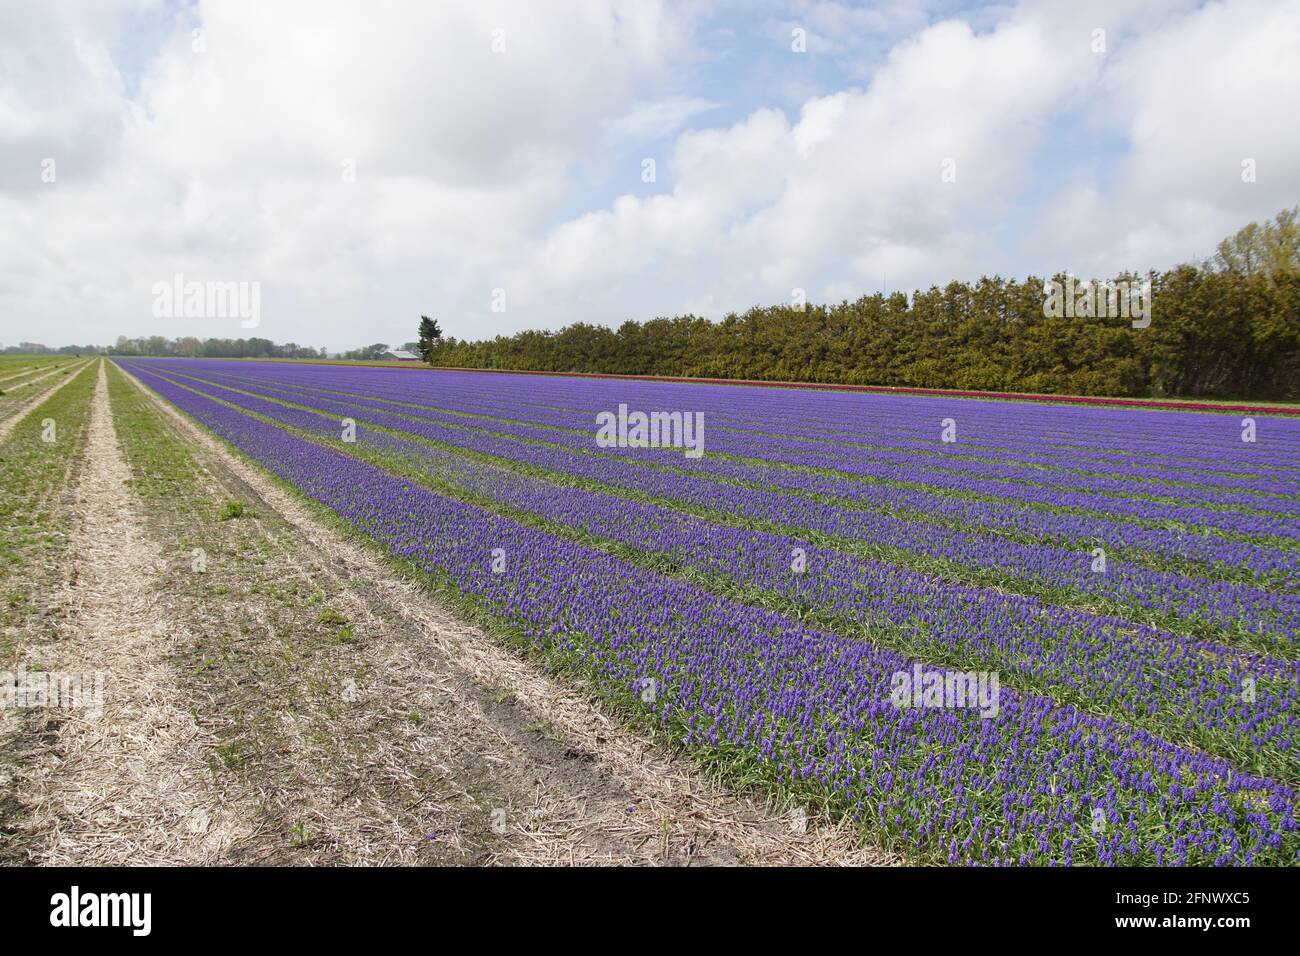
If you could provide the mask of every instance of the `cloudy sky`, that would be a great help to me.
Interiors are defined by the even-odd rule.
[[[610,324],[688,312],[710,316],[790,299],[796,288],[818,303],[996,273],[1105,275],[1202,258],[1236,227],[1300,202],[1300,0],[963,3],[921,0],[882,3],[571,0],[431,2],[0,0],[0,342],[109,343],[119,335],[259,336],[335,349],[412,339],[420,312],[438,316],[447,334],[474,338],[583,320]],[[190,282],[260,282],[261,324],[252,334],[234,317],[156,317],[154,286],[180,275]]]

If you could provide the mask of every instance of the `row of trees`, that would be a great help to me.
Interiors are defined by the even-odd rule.
[[[906,294],[873,295],[836,305],[759,307],[715,321],[691,315],[625,323],[615,329],[578,322],[557,332],[529,331],[485,341],[445,340],[431,353],[438,366],[690,376],[1096,395],[1227,397],[1286,400],[1300,398],[1300,235],[1294,209],[1261,226],[1252,224],[1221,244],[1213,260],[1150,275],[1150,325],[1137,329],[1128,318],[1045,316],[1044,281],[1033,276],[1023,282],[994,277]]]
[[[16,345],[6,346],[0,349],[0,354],[11,355],[65,355],[100,354],[101,348],[93,345],[81,346],[71,345],[54,348],[48,347],[41,343],[21,342]]]
[[[114,345],[100,349],[89,348],[80,350],[85,354],[97,353],[132,356],[227,358],[324,358],[328,356],[327,350],[293,343],[278,344],[268,339],[255,337],[244,339],[182,337],[171,339],[160,336],[132,338],[119,336]]]
[[[437,321],[422,315],[415,341],[401,346],[436,366],[757,379],[1070,394],[1223,397],[1290,400],[1300,398],[1300,210],[1297,206],[1260,225],[1252,223],[1221,243],[1211,260],[1149,275],[1149,323],[1094,315],[1047,315],[1043,280],[1032,277],[1023,282],[995,277],[907,294],[873,295],[835,305],[759,307],[715,321],[692,315],[607,326],[576,323],[557,331],[527,331],[486,341],[445,340]],[[119,338],[113,347],[67,346],[55,350],[27,341],[2,352],[256,358],[327,358],[327,350],[261,339],[152,338]],[[342,354],[349,359],[378,359],[389,347],[379,342]]]
[[[25,342],[0,350],[4,354],[122,355],[127,356],[232,358],[328,358],[327,350],[292,343],[278,344],[264,338],[232,339],[185,337],[170,339],[160,336],[130,338],[120,335],[112,346],[74,345],[52,348],[39,343]]]
[[[291,358],[310,359],[331,357],[327,349],[289,343],[279,344],[263,338],[227,339],[185,337],[170,339],[160,336],[133,338],[120,336],[113,346],[69,346],[53,349],[39,343],[26,342],[0,349],[0,354],[61,354],[94,355],[99,354],[133,356],[231,358]],[[372,360],[381,358],[390,348],[386,343],[377,343],[342,353],[339,357],[352,360]],[[414,353],[420,351],[421,343],[409,342],[400,347]]]

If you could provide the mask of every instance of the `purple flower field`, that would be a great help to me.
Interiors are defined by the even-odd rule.
[[[1081,407],[941,398],[266,362],[117,359],[144,384],[436,586],[451,589],[513,638],[671,736],[731,782],[756,786],[778,800],[858,821],[864,838],[919,861],[982,865],[1297,865],[1300,852],[1300,421],[1259,414],[1248,429],[1241,415]],[[599,420],[621,409],[696,416],[700,455],[678,442],[601,442]],[[919,674],[935,676],[923,693],[897,690]]]

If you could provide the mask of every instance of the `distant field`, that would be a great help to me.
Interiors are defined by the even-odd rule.
[[[740,387],[635,380],[447,372],[416,377],[379,367],[323,368],[322,363],[117,359],[123,368],[454,605],[529,657],[599,693],[632,726],[651,727],[736,788],[755,788],[815,819],[847,821],[871,844],[918,862],[1038,864],[1294,864],[1300,851],[1300,653],[1300,421],[1261,413],[1252,432],[1225,415],[889,394]],[[699,444],[685,448],[597,442],[597,417],[620,409],[702,416]]]
[[[80,359],[70,356],[6,356],[0,356],[0,419],[25,405],[88,363],[89,359]]]
[[[75,359],[71,356],[38,356],[16,355],[0,355],[0,379],[6,379],[20,374],[31,373],[70,363]]]
[[[1287,414],[1300,414],[1300,403],[1292,403],[1229,398],[1213,399],[1128,397],[980,391],[824,383],[691,378],[687,377],[626,375],[582,372],[559,373],[507,370],[441,368],[440,371],[461,372],[490,372],[496,374],[551,376],[670,382],[693,384],[875,393],[880,394],[927,395],[998,401],[1027,401],[1056,404],[1073,404],[1183,410],[1201,410],[1248,411],[1256,409],[1275,409]]]
[[[1300,415],[1300,403],[1228,398],[1153,398],[1135,396],[1098,398],[1091,396],[985,392],[876,386],[839,385],[802,382],[753,381],[569,372],[562,373],[501,370],[433,368],[419,362],[324,359],[267,359],[245,358],[218,361],[291,363],[379,368],[390,367],[443,372],[480,372],[488,374],[557,377],[599,378],[620,380],[676,382],[710,385],[818,390],[874,392],[884,394],[928,394],[967,398],[972,400],[1025,401],[1054,404],[1094,404],[1141,408],[1145,407],[1196,410],[1248,411],[1258,409],[1274,409],[1286,414]]]
[[[250,357],[246,358],[210,359],[197,359],[193,361],[263,362],[368,367],[397,367],[430,370],[430,367],[421,362],[390,360],[363,360],[304,358],[263,358]],[[112,358],[130,361],[129,357],[121,356]]]

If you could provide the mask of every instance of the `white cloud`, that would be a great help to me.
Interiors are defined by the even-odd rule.
[[[635,103],[626,114],[605,124],[606,135],[612,140],[636,143],[649,143],[675,133],[697,116],[719,108],[723,104],[700,97],[675,96],[653,101]]]
[[[565,196],[569,165],[599,142],[599,123],[625,114],[679,53],[687,35],[680,19],[654,2],[457,4],[237,3],[205,3],[179,21],[128,101],[121,81],[97,85],[88,65],[103,65],[114,28],[100,23],[97,31],[41,22],[0,42],[0,62],[6,62],[4,168],[32,185],[0,196],[0,209],[9,224],[0,292],[6,339],[33,337],[35,327],[63,338],[109,340],[118,333],[235,334],[218,320],[171,326],[150,317],[148,288],[179,271],[197,278],[260,280],[267,302],[263,334],[280,339],[324,336],[339,345],[371,336],[370,323],[388,328],[387,312],[436,305],[448,290],[487,301],[483,286],[523,238],[538,234]],[[85,80],[81,105],[61,111],[34,132],[25,117],[45,114],[46,71],[10,57],[10,48],[37,33],[63,55],[62,71]],[[62,127],[76,129],[86,115],[112,118],[113,150],[93,178],[76,176],[90,145],[63,137],[57,183],[40,184],[37,155]],[[352,163],[356,181],[344,182],[344,163]],[[203,30],[197,51],[191,29]]]
[[[149,287],[173,275],[263,282],[263,336],[335,346],[410,338],[411,317],[433,312],[453,334],[475,336],[579,320],[611,322],[688,310],[717,312],[786,299],[797,285],[815,301],[895,288],[1059,265],[1080,272],[1169,264],[1208,252],[1226,232],[1296,202],[1300,189],[1300,131],[1287,120],[1300,91],[1300,1],[1067,5],[1036,0],[935,23],[929,4],[770,3],[768,23],[802,22],[833,45],[823,52],[842,79],[838,92],[805,98],[797,111],[765,107],[729,124],[700,128],[719,105],[719,89],[695,86],[722,26],[695,7],[631,0],[571,0],[567,3],[260,3],[220,0],[177,12],[148,2],[2,9],[0,23],[0,340],[110,341],[118,334],[241,335],[229,321],[167,322],[151,318]],[[583,177],[637,144],[675,137],[660,159],[656,195],[595,196]],[[143,16],[162,26],[151,46],[132,45],[131,25]],[[39,161],[57,157],[58,182],[41,183]],[[1257,160],[1258,183],[1240,183],[1240,160]],[[491,312],[490,294],[505,287],[509,312]],[[1096,27],[1108,31],[1104,56],[1089,47]],[[743,48],[729,47],[728,67],[742,68]],[[879,37],[890,37],[887,54],[868,54]],[[190,30],[198,26],[206,49],[195,53]],[[355,182],[344,182],[344,161],[355,162]],[[491,50],[500,28],[507,52]],[[957,181],[940,176],[950,158]]]
[[[114,21],[128,12],[126,4],[109,2],[75,11],[52,4],[0,4],[0,158],[0,194],[30,194],[41,188],[42,161],[55,159],[54,173],[66,181],[85,181],[95,175],[117,146],[125,110],[122,81],[103,41]]]
[[[940,22],[897,48],[869,88],[808,101],[793,126],[779,111],[761,110],[729,129],[684,133],[672,164],[673,192],[644,199],[624,197],[609,210],[593,213],[560,227],[541,244],[519,281],[541,299],[560,303],[584,286],[620,279],[622,289],[636,288],[644,311],[673,311],[703,292],[720,308],[740,308],[762,301],[786,301],[796,287],[815,297],[842,295],[850,282],[873,290],[887,272],[900,284],[957,269],[975,269],[980,237],[971,234],[970,223],[996,216],[1021,187],[1050,108],[1088,77],[1092,64],[1080,53],[1075,69],[1050,47],[1039,24],[1013,20],[982,36],[960,21]],[[953,160],[956,182],[943,181],[944,160]],[[619,302],[603,303],[617,321]]]
[[[1100,129],[1112,124],[1124,133],[1128,147],[1105,190],[1092,181],[1069,184],[1049,206],[1041,228],[1030,234],[1032,244],[1097,275],[1208,256],[1223,237],[1250,221],[1263,219],[1300,201],[1300,134],[1289,118],[1300,101],[1300,66],[1294,54],[1300,47],[1300,3],[1244,0],[1192,8],[1171,22],[1113,45],[1090,121]],[[1242,162],[1248,158],[1256,163],[1257,181],[1242,182]]]

